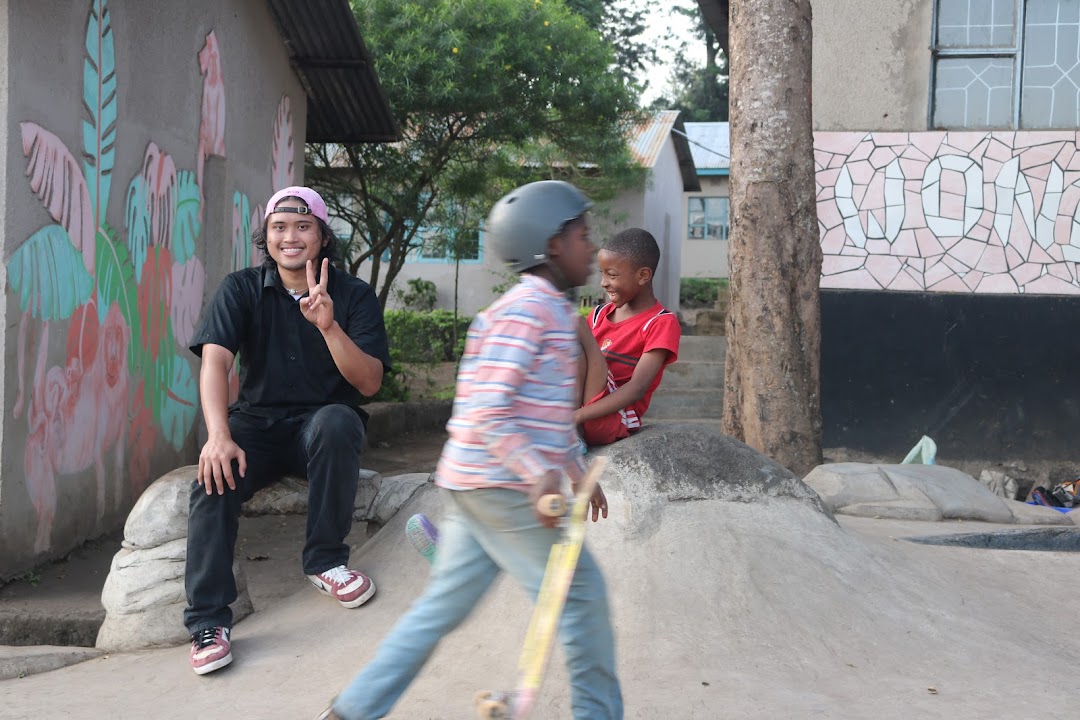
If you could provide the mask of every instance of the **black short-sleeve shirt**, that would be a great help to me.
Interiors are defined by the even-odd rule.
[[[259,418],[276,419],[303,414],[329,404],[346,404],[360,411],[361,393],[347,381],[338,369],[319,330],[303,316],[298,302],[286,292],[275,267],[255,267],[234,272],[226,276],[206,310],[190,346],[191,351],[201,357],[203,344],[221,345],[240,357],[240,387],[238,401],[230,406],[230,414],[239,413]],[[331,266],[327,290],[334,304],[334,317],[338,324],[361,350],[382,362],[386,372],[390,369],[388,346],[381,307],[371,285]]]

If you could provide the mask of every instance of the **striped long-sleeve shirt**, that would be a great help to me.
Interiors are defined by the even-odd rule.
[[[453,412],[447,427],[449,436],[435,473],[438,486],[455,490],[508,486],[526,491],[549,470],[565,471],[573,482],[581,477],[584,467],[571,414],[576,408],[576,373],[580,347],[576,334],[576,316],[573,306],[548,281],[526,273],[518,284],[475,318],[469,330],[458,375]]]

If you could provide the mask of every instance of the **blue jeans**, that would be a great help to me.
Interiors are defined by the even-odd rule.
[[[502,569],[510,573],[535,601],[541,584],[551,546],[559,534],[538,524],[527,494],[513,490],[495,488],[468,491],[444,491],[449,497],[450,512],[440,527],[438,551],[429,584],[422,595],[382,642],[374,658],[334,701],[334,713],[346,720],[372,720],[386,715],[424,665],[441,639],[466,619]],[[583,547],[558,630],[570,676],[573,717],[578,720],[622,720],[623,714],[621,691],[615,671],[614,643],[603,576],[590,553]]]

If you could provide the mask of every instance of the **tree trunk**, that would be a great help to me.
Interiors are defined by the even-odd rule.
[[[742,440],[802,476],[821,461],[819,277],[822,263],[816,214],[811,102],[812,40],[810,0],[730,0],[730,88],[731,156],[730,185],[731,228],[729,236],[730,295],[727,335],[729,346],[725,370],[724,432]]]

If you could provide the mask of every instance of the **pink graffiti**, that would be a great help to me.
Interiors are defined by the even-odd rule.
[[[31,189],[45,206],[51,217],[67,231],[74,246],[81,251],[84,263],[88,271],[93,275],[95,264],[95,238],[96,227],[90,202],[89,192],[79,164],[59,138],[35,123],[25,122],[21,124],[23,152],[27,159],[27,175],[30,179]]]
[[[177,187],[176,167],[170,155],[159,148],[156,143],[150,142],[147,147],[143,162],[142,173],[146,185],[147,195],[146,201],[151,227],[150,244],[165,247],[171,247],[172,239],[172,227],[175,216],[178,192]]]
[[[200,221],[205,204],[203,194],[203,176],[205,160],[212,155],[225,157],[225,129],[226,109],[220,51],[215,32],[212,30],[207,34],[204,46],[198,53],[200,72],[203,78],[201,118],[200,122],[196,177],[200,192]]]
[[[171,324],[176,343],[183,347],[188,346],[194,334],[195,327],[201,311],[205,281],[205,273],[202,262],[194,255],[182,264],[173,264],[171,284],[172,293],[170,302],[171,310]]]
[[[57,506],[56,477],[60,474],[77,473],[94,466],[96,482],[97,518],[99,530],[106,510],[106,453],[112,447],[116,477],[121,473],[127,417],[128,385],[127,352],[129,334],[118,306],[114,304],[107,313],[103,327],[98,327],[96,303],[92,300],[73,313],[68,340],[68,359],[65,367],[53,366],[46,371],[49,334],[48,324],[43,324],[28,415],[29,431],[24,459],[26,472],[25,483],[38,516],[35,552],[43,552],[48,549]],[[118,507],[121,498],[119,482],[115,488],[113,507]]]

